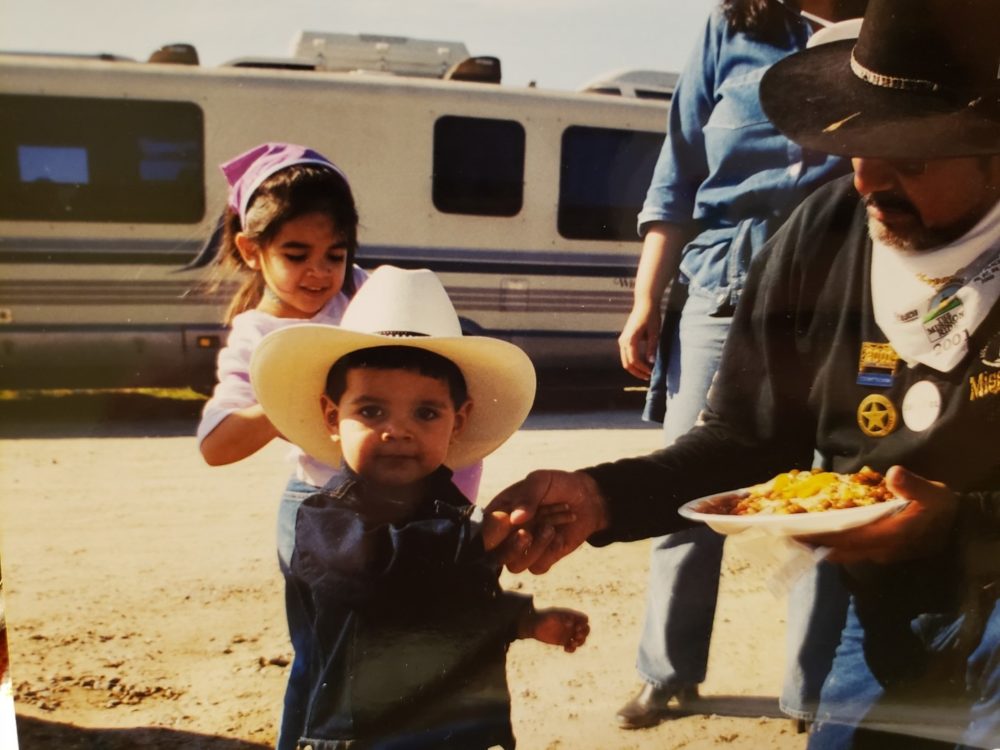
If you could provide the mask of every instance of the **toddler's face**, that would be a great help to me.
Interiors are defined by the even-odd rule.
[[[318,212],[303,215],[284,223],[271,242],[263,246],[245,237],[237,242],[244,259],[251,268],[262,273],[270,293],[260,302],[259,309],[281,318],[311,318],[341,290],[346,274],[347,243],[343,234],[337,230],[329,216]]]
[[[339,437],[345,461],[356,473],[385,492],[396,493],[415,485],[443,464],[452,440],[463,430],[471,404],[467,402],[458,411],[454,408],[446,381],[406,370],[393,369],[354,368],[347,372],[345,392],[337,405],[324,396],[323,404],[328,430]]]

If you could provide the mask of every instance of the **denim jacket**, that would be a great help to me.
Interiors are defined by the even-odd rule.
[[[812,32],[808,22],[789,10],[784,41],[778,45],[730,30],[720,9],[715,9],[679,80],[668,116],[667,133],[638,222],[639,234],[644,235],[650,222],[698,223],[699,233],[684,249],[680,267],[680,280],[689,284],[689,293],[714,297],[723,316],[738,300],[751,259],[796,206],[811,190],[850,169],[849,163],[842,158],[804,150],[780,134],[763,114],[758,95],[759,81],[770,64],[804,48]]]
[[[402,745],[413,750],[513,748],[509,695],[505,674],[505,654],[521,614],[531,606],[531,597],[501,590],[498,563],[484,550],[478,520],[482,515],[451,482],[451,472],[443,466],[428,478],[425,498],[406,520],[393,524],[372,520],[372,508],[382,501],[349,467],[342,466],[341,475],[301,503],[296,522],[296,541],[289,580],[309,617],[313,640],[308,652],[311,687],[304,739],[348,742],[374,750]]]

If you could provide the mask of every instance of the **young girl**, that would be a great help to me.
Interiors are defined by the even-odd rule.
[[[358,216],[348,179],[336,165],[312,149],[292,144],[270,143],[255,147],[220,166],[230,187],[218,264],[243,271],[245,279],[231,301],[225,318],[232,331],[218,358],[218,385],[205,407],[197,432],[201,452],[208,465],[223,465],[244,459],[280,435],[257,404],[249,378],[249,360],[260,339],[273,330],[304,322],[337,325],[350,298],[368,276],[353,263],[357,246]],[[286,578],[286,613],[295,657],[289,674],[277,750],[293,748],[301,732],[307,700],[308,624],[297,596],[287,586],[288,565],[293,551],[295,518],[302,500],[322,487],[339,472],[293,447],[292,456],[297,465],[280,502],[277,534],[279,563]],[[468,499],[476,499],[482,463],[456,473],[455,482]]]

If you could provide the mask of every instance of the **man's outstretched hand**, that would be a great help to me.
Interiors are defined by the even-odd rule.
[[[513,573],[529,570],[537,574],[546,572],[559,560],[577,548],[591,535],[607,526],[606,502],[593,478],[584,473],[547,470],[539,470],[531,473],[524,479],[503,490],[486,508],[486,513],[506,513],[513,531],[496,550],[497,557]],[[546,512],[550,505],[558,509],[554,514]]]
[[[878,520],[870,524],[840,532],[799,537],[798,541],[812,545],[832,548],[828,558],[831,562],[848,563],[867,561],[889,563],[931,555],[941,550],[949,538],[957,510],[957,500],[953,492],[943,484],[925,479],[899,466],[893,466],[886,474],[887,487],[897,496],[911,502],[896,514]]]

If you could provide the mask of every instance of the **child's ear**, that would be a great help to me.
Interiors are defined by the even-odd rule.
[[[472,409],[473,405],[471,400],[466,400],[464,404],[455,412],[455,417],[451,439],[454,440],[461,434],[465,427]]]
[[[234,238],[236,246],[243,261],[252,270],[260,270],[260,247],[258,243],[242,232],[238,232]]]
[[[323,413],[324,423],[331,437],[339,440],[339,410],[336,404],[324,393],[320,399],[320,403]]]

